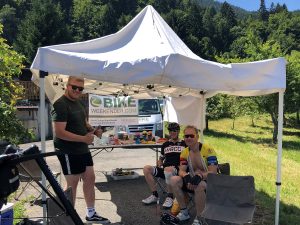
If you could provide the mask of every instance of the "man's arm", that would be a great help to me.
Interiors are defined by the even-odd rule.
[[[93,131],[90,132],[85,135],[84,136],[75,134],[66,130],[66,126],[67,122],[54,122],[54,128],[56,137],[57,137],[63,140],[77,142],[83,142],[87,144],[92,144],[94,138]]]

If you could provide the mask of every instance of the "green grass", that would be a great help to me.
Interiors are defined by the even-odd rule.
[[[231,162],[231,175],[252,175],[255,179],[257,208],[255,218],[255,224],[274,224],[276,188],[275,184],[276,178],[277,154],[277,145],[272,144],[272,132],[273,126],[268,116],[263,116],[255,120],[255,127],[251,126],[251,122],[250,118],[245,117],[237,119],[235,123],[235,130],[231,129],[233,120],[227,119],[209,122],[209,131],[204,132],[204,141],[216,149],[218,156],[219,162]],[[282,162],[282,174],[281,178],[282,184],[281,188],[280,225],[300,225],[300,196],[299,192],[300,188],[300,129],[284,128]]]

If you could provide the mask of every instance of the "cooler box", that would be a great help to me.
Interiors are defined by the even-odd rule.
[[[4,204],[0,210],[0,225],[13,225],[13,203],[6,203],[8,204]]]

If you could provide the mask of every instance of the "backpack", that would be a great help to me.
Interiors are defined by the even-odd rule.
[[[4,202],[5,203],[7,202],[7,198],[9,195],[17,190],[20,184],[19,177],[19,172],[16,166],[15,165],[11,165],[5,162],[10,158],[9,155],[4,154],[6,155],[0,155],[0,158],[2,158],[3,162],[0,166],[0,175],[1,179],[0,194],[0,202]],[[11,150],[8,145],[6,150],[10,150],[10,151],[11,152],[7,151],[4,153],[12,153]]]

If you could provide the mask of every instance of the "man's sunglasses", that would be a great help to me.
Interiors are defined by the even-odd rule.
[[[71,87],[73,91],[74,89],[74,91],[78,89],[78,91],[82,92],[84,89],[84,87],[80,87],[75,85],[71,85],[69,84]]]
[[[184,135],[184,138],[194,138],[196,136],[193,134],[188,134]]]

